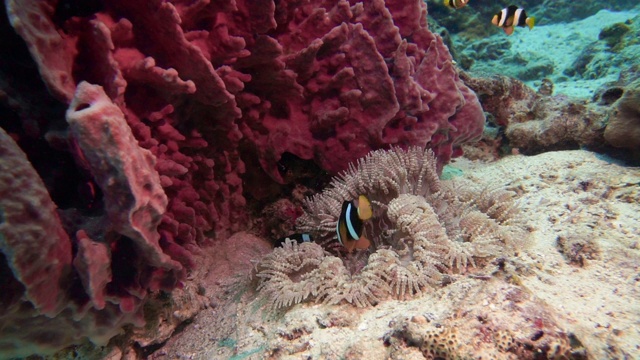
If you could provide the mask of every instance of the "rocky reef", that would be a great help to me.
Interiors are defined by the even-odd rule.
[[[463,83],[441,38],[427,29],[426,4],[420,0],[303,2],[189,1],[58,1],[5,0],[2,15],[2,35],[16,52],[0,60],[2,117],[3,174],[0,233],[2,275],[8,285],[3,293],[0,326],[0,353],[9,357],[49,352],[87,340],[102,345],[126,327],[151,323],[144,309],[150,299],[160,300],[168,293],[190,288],[186,276],[196,270],[201,250],[248,226],[255,215],[247,201],[272,199],[292,180],[286,173],[288,159],[305,162],[328,173],[337,173],[370,151],[395,145],[432,148],[439,167],[462,153],[461,144],[480,138],[485,118],[477,96]],[[22,242],[22,225],[30,238]]]
[[[0,59],[0,358],[39,357],[54,359],[103,358],[114,359],[311,358],[584,358],[635,357],[638,334],[633,325],[640,313],[632,304],[638,303],[638,173],[608,157],[574,149],[592,149],[633,161],[640,159],[638,40],[640,18],[633,12],[596,11],[640,9],[634,1],[563,2],[531,0],[521,4],[540,18],[539,26],[507,37],[485,19],[499,9],[470,5],[457,11],[429,2],[429,12],[444,28],[427,19],[427,4],[421,0],[246,1],[174,0],[4,0],[0,12],[0,35],[7,50]],[[349,254],[335,240],[341,204],[363,194],[371,198],[375,216],[364,225],[373,247]],[[273,249],[274,240],[294,229],[312,233],[316,243],[300,244],[289,241]],[[511,154],[494,165],[460,158],[463,153],[469,158],[492,161]],[[441,178],[443,170],[458,171],[452,180]],[[572,54],[560,57],[544,50],[552,48]]]

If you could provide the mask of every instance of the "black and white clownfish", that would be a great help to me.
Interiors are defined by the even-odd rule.
[[[513,32],[516,26],[524,27],[527,26],[531,29],[534,27],[535,21],[535,17],[528,17],[525,10],[514,5],[508,7],[503,9],[499,12],[495,14],[491,22],[495,25],[502,28],[507,35],[511,35]]]
[[[294,233],[296,234],[289,235],[278,239],[276,243],[276,246],[283,246],[285,243],[287,239],[297,241],[298,243],[313,242],[311,235],[306,233]]]
[[[341,213],[337,223],[336,229],[338,240],[350,253],[355,249],[367,249],[372,244],[366,237],[362,236],[364,227],[364,222],[370,219],[373,214],[370,201],[365,195],[360,195],[358,199],[354,201],[344,201],[342,207]]]
[[[444,5],[451,8],[455,9],[459,9],[467,5],[469,1],[470,0],[444,0]]]

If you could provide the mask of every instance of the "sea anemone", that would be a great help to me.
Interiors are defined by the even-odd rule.
[[[259,263],[258,276],[262,280],[258,288],[278,307],[302,301],[299,292],[291,289],[306,289],[303,297],[334,304],[345,302],[360,306],[373,305],[388,296],[403,298],[418,295],[430,287],[441,284],[444,274],[465,272],[469,267],[478,267],[481,261],[504,255],[524,245],[529,233],[517,224],[518,207],[513,193],[504,190],[481,188],[462,180],[441,181],[438,176],[435,156],[431,150],[413,147],[406,150],[397,148],[374,151],[334,179],[324,191],[306,200],[304,214],[297,221],[298,230],[311,233],[316,243],[299,245],[290,243],[268,255]],[[348,253],[338,244],[335,230],[343,202],[352,200],[363,194],[370,199],[374,207],[374,218],[366,223],[364,234],[372,240],[370,249]],[[268,264],[278,264],[285,269],[298,268],[301,263],[298,254],[290,267],[290,255],[299,253],[302,247],[314,250],[313,269],[303,276],[298,276],[296,283],[283,286],[282,277],[286,272],[279,271]]]

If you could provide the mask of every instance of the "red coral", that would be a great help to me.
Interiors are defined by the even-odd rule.
[[[70,106],[70,124],[92,108],[97,95],[105,113],[94,114],[86,126],[101,124],[109,130],[102,134],[95,128],[86,132],[76,127],[69,135],[58,118],[40,122],[36,129],[26,110],[20,111],[24,128],[18,136],[45,137],[50,147],[66,151],[75,157],[74,184],[88,183],[100,186],[87,207],[70,200],[62,213],[63,221],[76,251],[73,270],[82,273],[76,283],[84,311],[101,312],[107,320],[94,334],[97,339],[134,317],[117,316],[118,312],[135,314],[149,291],[177,286],[186,269],[195,266],[191,256],[198,248],[245,226],[248,215],[243,190],[259,195],[284,180],[277,167],[284,154],[313,161],[328,172],[338,172],[373,149],[395,146],[419,145],[434,148],[441,165],[461,153],[460,144],[479,138],[485,118],[475,94],[461,82],[442,39],[428,30],[423,0],[307,1],[209,1],[115,0],[102,3],[103,8],[65,14],[65,4],[52,0],[7,0],[9,20],[26,43],[50,92],[59,100]],[[39,280],[22,278],[17,267],[11,267],[16,279],[29,290]],[[124,120],[131,132],[124,131],[122,120],[114,127],[108,124],[109,116]],[[92,241],[111,245],[92,252]],[[57,158],[43,156],[55,169]],[[89,266],[93,258],[104,266]],[[53,346],[76,341],[71,337]],[[60,199],[74,197],[61,191]],[[68,265],[72,256],[59,258]],[[16,249],[2,249],[5,256]],[[273,181],[265,183],[265,171]]]

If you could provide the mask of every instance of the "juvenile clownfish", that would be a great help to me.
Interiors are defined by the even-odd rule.
[[[306,233],[297,233],[295,234],[289,235],[278,239],[276,243],[276,246],[283,246],[285,243],[287,239],[297,241],[298,243],[313,242],[311,235]]]
[[[495,14],[491,22],[495,25],[502,28],[507,35],[511,35],[513,32],[516,26],[524,27],[527,26],[531,29],[534,27],[535,21],[535,17],[528,17],[525,10],[514,5],[508,7],[503,9],[499,12]]]
[[[467,5],[469,1],[470,0],[444,0],[444,5],[451,8],[455,9],[459,9]]]
[[[364,195],[360,195],[356,201],[344,201],[342,207],[341,213],[337,223],[336,229],[338,240],[350,253],[355,249],[367,249],[372,244],[366,237],[362,236],[364,227],[364,222],[370,219],[373,215],[370,200]]]

